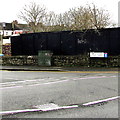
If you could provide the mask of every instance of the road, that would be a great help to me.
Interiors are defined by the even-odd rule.
[[[102,100],[118,96],[118,73],[116,72],[105,72],[100,71],[100,72],[85,71],[79,72],[81,71],[74,72],[76,71],[64,72],[57,72],[33,71],[0,71],[1,72],[2,72],[2,80],[0,84],[1,85],[2,97],[2,112],[3,118],[118,118],[118,103],[119,99],[109,100],[106,102],[85,106],[83,106],[83,104],[100,100]],[[43,105],[46,109],[46,105],[49,105],[49,108],[55,105],[60,106],[72,106],[79,105],[76,107],[71,107],[68,109],[53,110],[45,112],[40,111],[34,112],[23,112],[24,110],[29,109],[35,109],[37,105],[37,107],[42,108],[38,105]],[[16,113],[12,114],[11,115],[12,111],[20,110],[24,113]],[[10,114],[8,115],[4,115],[5,110],[10,112]]]

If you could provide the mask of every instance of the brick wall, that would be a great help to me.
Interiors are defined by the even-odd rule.
[[[2,53],[6,56],[11,56],[11,44],[6,44],[2,46]]]

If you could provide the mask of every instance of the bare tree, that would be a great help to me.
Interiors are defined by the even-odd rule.
[[[45,19],[44,24],[45,22],[45,31],[55,31],[55,27],[57,23],[57,15],[52,11],[51,11],[47,13]]]
[[[20,11],[20,15],[19,13],[18,17],[29,24],[31,29],[32,29],[33,32],[38,32],[41,26],[42,28],[43,26],[43,24],[44,18],[46,14],[46,9],[43,5],[42,7],[34,2],[33,2],[28,5],[26,5],[24,6],[22,11]]]
[[[109,14],[106,10],[102,9],[98,9],[93,3],[93,9],[90,5],[89,8],[89,9],[91,16],[91,23],[93,23],[93,28],[96,29],[104,28],[110,25],[111,24],[113,23],[110,23],[110,15]]]
[[[73,8],[69,10],[69,11],[64,14],[64,18],[65,18],[67,17],[67,21],[64,21],[64,25],[65,23],[68,27],[69,24],[69,29],[72,30],[76,30],[91,29],[97,29],[104,28],[110,25],[111,24],[109,20],[110,20],[110,16],[108,12],[105,11],[107,10],[97,8],[94,4],[91,6],[89,5],[84,7],[82,6],[81,6],[77,8]]]
[[[55,31],[72,30],[82,30],[95,29],[99,29],[104,28],[108,26],[111,26],[112,24],[110,21],[110,16],[108,12],[106,10],[97,8],[97,6],[93,4],[92,5],[82,6],[75,8],[73,8],[66,12],[62,14],[56,14],[53,12],[48,12],[47,14],[45,7],[41,7],[35,3],[33,2],[29,5],[25,5],[23,9],[20,13],[19,18],[20,18],[28,23],[30,27],[33,31],[34,32],[38,32]]]
[[[64,30],[64,26],[63,22],[64,22],[63,18],[63,14],[56,14],[53,12],[49,12],[46,16],[46,21],[45,19],[46,25],[45,23],[46,27],[46,31],[60,31]]]

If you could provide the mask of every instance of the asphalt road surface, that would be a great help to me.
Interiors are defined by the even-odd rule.
[[[118,118],[118,104],[119,100],[118,93],[118,73],[113,71],[104,72],[100,71],[100,72],[85,71],[79,72],[81,71],[74,72],[76,71],[64,72],[53,72],[33,71],[0,71],[2,74],[2,80],[0,84],[0,89],[2,92],[2,110],[0,113],[1,114],[3,118]],[[90,103],[88,102],[93,102],[93,103],[89,105],[85,105],[85,103]],[[104,102],[100,102],[96,103],[96,101],[100,101],[100,100]],[[30,112],[29,110],[34,110]],[[63,109],[59,108],[63,107]],[[39,109],[38,111],[35,109]],[[16,111],[19,110],[19,112]]]

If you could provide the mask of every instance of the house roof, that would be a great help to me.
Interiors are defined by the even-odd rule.
[[[30,30],[30,29],[28,25],[29,24],[16,24],[15,26],[22,30]]]
[[[17,24],[9,23],[0,22],[0,29],[9,30],[29,30],[29,28],[27,24]],[[5,24],[5,27],[3,27],[3,23]]]
[[[1,25],[0,29],[1,28],[5,30],[13,30],[13,26],[12,23],[4,23],[5,25],[5,27],[3,27],[3,23],[0,23],[0,27]],[[20,30],[18,27],[14,26],[14,30]]]

